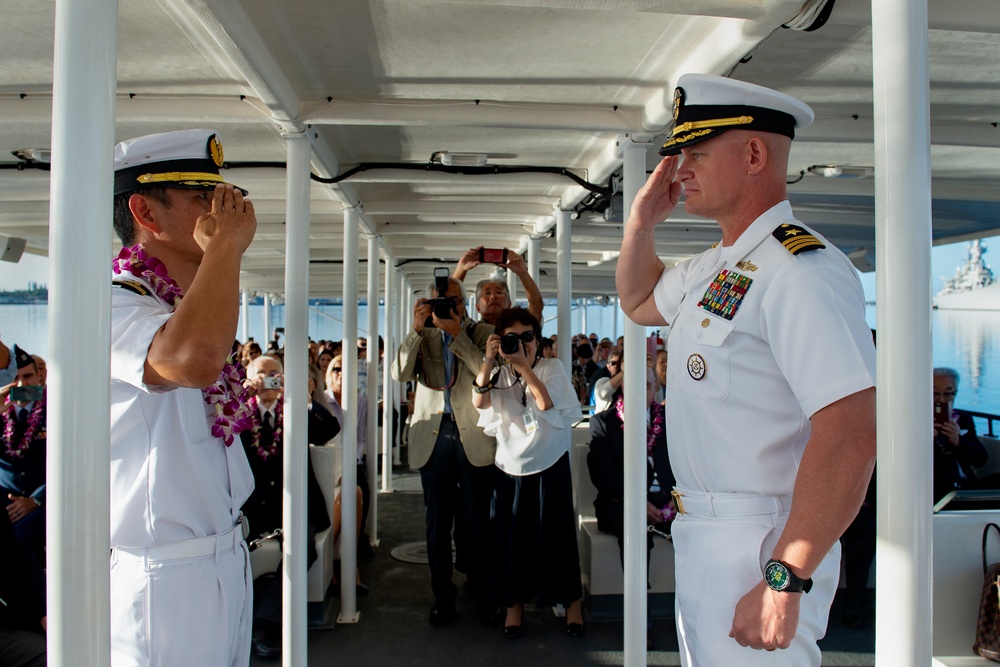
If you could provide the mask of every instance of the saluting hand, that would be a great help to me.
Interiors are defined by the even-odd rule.
[[[221,241],[234,243],[241,255],[253,240],[257,224],[252,202],[244,197],[241,191],[231,185],[220,184],[214,190],[210,212],[199,217],[195,223],[194,238],[203,250],[207,250],[210,245]]]
[[[675,180],[681,158],[680,156],[667,156],[662,160],[637,194],[630,211],[629,222],[634,221],[644,226],[649,225],[654,225],[664,220],[671,214],[678,204],[682,190],[681,182]]]

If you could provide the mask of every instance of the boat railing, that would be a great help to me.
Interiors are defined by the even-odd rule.
[[[980,433],[989,437],[997,438],[999,437],[994,430],[994,421],[1000,421],[1000,415],[990,413],[967,410],[961,410],[965,413],[976,419],[981,419],[986,421],[987,425],[987,433]]]

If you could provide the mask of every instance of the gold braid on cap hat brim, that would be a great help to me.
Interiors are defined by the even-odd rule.
[[[195,184],[203,182],[218,183],[225,183],[221,175],[205,172],[168,172],[156,174],[150,173],[139,175],[135,181],[145,185],[159,183],[178,183],[191,182]]]

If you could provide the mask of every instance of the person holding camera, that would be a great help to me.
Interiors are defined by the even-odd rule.
[[[492,263],[517,275],[523,285],[528,301],[527,310],[540,320],[544,304],[539,288],[529,273],[524,258],[518,253],[506,248],[500,249],[491,249],[480,246],[468,250],[459,260],[451,277],[464,282],[468,271],[484,263]],[[487,278],[479,282],[476,287],[476,309],[483,321],[494,326],[500,312],[513,306],[507,283],[502,280]]]
[[[468,574],[468,585],[476,599],[477,612],[485,622],[495,617],[496,607],[491,609],[488,578],[489,567],[488,532],[490,503],[494,485],[496,441],[477,426],[478,414],[472,403],[472,385],[481,365],[488,337],[493,333],[493,325],[473,322],[466,314],[463,283],[448,276],[447,268],[438,268],[428,292],[431,299],[418,299],[414,308],[412,329],[402,342],[392,370],[395,381],[414,382],[416,387],[408,440],[410,467],[419,469],[426,508],[427,548],[434,602],[428,620],[433,627],[447,626],[455,619],[457,589],[452,580],[452,532],[453,524],[456,550],[456,568]]]
[[[540,358],[541,325],[537,319],[521,307],[503,311],[498,318],[496,332],[489,336],[484,357],[471,395],[486,434],[497,437],[496,465],[502,473],[497,478],[495,518],[496,552],[495,586],[506,612],[504,634],[512,640],[520,636],[524,603],[534,600],[539,606],[566,605],[566,633],[575,637],[583,635],[582,591],[569,458],[572,425],[581,418],[579,401],[564,367],[558,359]]]
[[[18,369],[0,414],[2,448],[0,452],[0,493],[6,502],[6,512],[18,540],[38,558],[40,564],[44,567],[45,527],[45,513],[42,509],[45,500],[46,480],[46,402],[34,358],[16,345],[12,352]]]
[[[935,504],[950,491],[965,488],[973,488],[977,486],[976,468],[985,464],[989,456],[984,446],[978,438],[974,421],[970,415],[953,407],[960,378],[958,372],[951,368],[941,367],[933,369],[934,419],[933,496]]]

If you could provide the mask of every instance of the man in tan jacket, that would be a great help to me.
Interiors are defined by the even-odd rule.
[[[400,382],[417,381],[409,439],[409,465],[420,471],[427,514],[426,536],[432,588],[435,599],[429,618],[431,626],[440,627],[450,624],[456,616],[455,601],[457,590],[452,580],[451,541],[454,524],[458,569],[466,573],[480,614],[485,618],[495,611],[489,604],[488,529],[489,505],[494,483],[496,442],[477,426],[479,414],[472,404],[472,387],[483,360],[486,340],[493,331],[493,325],[473,322],[466,314],[464,289],[461,282],[451,278],[443,295],[433,285],[429,293],[438,300],[435,308],[427,299],[418,299],[414,309],[413,328],[400,346],[397,361],[393,368],[393,378]]]

